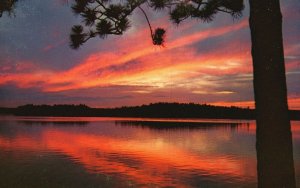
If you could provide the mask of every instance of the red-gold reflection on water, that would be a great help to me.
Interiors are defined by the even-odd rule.
[[[75,130],[71,127],[64,128],[49,126],[45,126],[39,135],[34,137],[28,133],[19,132],[13,137],[0,136],[0,148],[7,150],[16,150],[33,151],[37,152],[46,151],[62,154],[66,156],[75,163],[83,166],[89,173],[117,174],[123,178],[131,180],[141,185],[145,185],[150,183],[161,186],[169,186],[190,187],[180,180],[180,176],[186,176],[190,175],[197,176],[209,176],[222,179],[232,179],[238,181],[256,181],[256,162],[255,155],[234,156],[226,153],[218,152],[219,145],[232,139],[229,131],[221,131],[215,130],[217,137],[212,137],[203,131],[195,130],[173,134],[171,130],[164,133],[143,128],[127,128],[132,130],[128,137],[121,137],[104,133],[101,130],[88,132]],[[255,134],[255,126],[254,122],[250,122],[247,126],[243,125],[235,129],[239,134]],[[165,138],[176,136],[187,139],[179,143],[174,142],[172,139],[168,140]],[[299,126],[293,126],[294,139],[298,139],[300,130]],[[189,148],[199,148],[198,152]],[[104,128],[100,125],[93,128]],[[90,128],[87,125],[83,130]],[[125,131],[124,127],[121,131]]]

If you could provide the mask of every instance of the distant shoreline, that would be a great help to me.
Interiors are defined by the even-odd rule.
[[[12,115],[19,116],[24,116],[67,117],[121,117],[144,118],[178,118],[185,119],[189,118],[204,119],[228,119],[251,120],[255,119],[255,109],[235,107],[216,106],[203,104],[185,103],[150,103],[152,104],[137,106],[127,106],[115,108],[92,108],[82,104],[80,105],[34,105],[30,104],[22,106],[15,108],[0,108],[0,114]],[[300,120],[300,110],[290,110],[290,120]]]

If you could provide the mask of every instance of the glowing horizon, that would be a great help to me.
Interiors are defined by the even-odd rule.
[[[137,12],[132,17],[132,27],[121,37],[110,36],[104,40],[95,39],[87,43],[78,51],[71,50],[68,45],[68,36],[72,25],[78,23],[78,19],[73,16],[68,5],[54,2],[40,3],[36,0],[30,0],[27,4],[19,2],[14,19],[6,16],[1,18],[0,27],[0,41],[4,41],[0,47],[4,53],[0,57],[0,96],[1,106],[13,107],[29,103],[40,104],[76,104],[83,103],[93,107],[111,107],[140,105],[158,102],[202,103],[227,106],[254,107],[253,96],[251,46],[248,22],[248,8],[244,11],[244,15],[241,19],[232,21],[230,15],[219,14],[215,21],[208,24],[197,21],[188,21],[178,27],[171,24],[166,15],[158,13],[149,12],[153,26],[165,26],[167,30],[166,47],[157,47],[152,45],[148,29],[143,17]],[[300,26],[297,20],[300,16],[297,10],[300,4],[287,1],[282,3],[282,10],[284,17],[284,37],[289,105],[290,109],[300,109],[300,89],[297,83],[300,79],[299,55],[300,43],[295,39],[300,31]],[[53,12],[45,21],[41,21],[38,16],[48,12]],[[28,13],[28,6],[32,7],[35,11]],[[31,24],[24,27],[26,22]],[[57,17],[62,17],[58,21]]]

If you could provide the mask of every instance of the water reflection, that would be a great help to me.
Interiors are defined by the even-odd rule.
[[[118,120],[114,122],[116,125],[127,126],[136,126],[144,128],[157,129],[207,129],[220,128],[222,129],[227,128],[236,129],[241,125],[249,127],[249,123],[229,122],[178,122],[158,121],[140,121],[122,120]]]
[[[113,181],[124,187],[137,186],[148,186],[205,187],[230,187],[235,186],[251,187],[256,186],[256,169],[255,140],[255,126],[253,122],[243,123],[239,122],[234,124],[224,122],[217,126],[202,122],[196,125],[192,122],[192,127],[187,126],[181,126],[177,123],[173,124],[181,128],[169,129],[161,129],[160,126],[171,126],[172,122],[147,122],[141,121],[136,123],[129,121],[94,121],[84,126],[34,126],[34,122],[29,126],[22,126],[26,122],[20,121],[7,121],[5,125],[1,125],[2,129],[14,130],[15,135],[9,135],[0,130],[0,154],[4,159],[15,156],[17,152],[19,157],[15,157],[7,164],[11,166],[25,164],[23,178],[27,174],[25,169],[36,168],[36,156],[47,156],[47,161],[56,159],[67,160],[75,165],[69,168],[70,173],[78,172],[78,166],[83,167],[78,174],[74,176],[72,181],[84,181],[82,177],[88,176],[93,178],[89,184],[102,184]],[[56,176],[65,176],[59,172],[65,167],[53,165],[57,167],[57,172],[50,176],[55,177],[51,181],[62,180]],[[51,167],[40,166],[40,170]],[[36,181],[46,177],[35,177]],[[108,184],[108,186],[117,187],[117,185]],[[160,124],[155,126],[153,130],[153,124]],[[25,156],[30,154],[31,158]],[[22,161],[26,157],[26,162]],[[67,187],[68,183],[64,182]]]

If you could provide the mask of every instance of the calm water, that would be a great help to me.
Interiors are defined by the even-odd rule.
[[[133,119],[103,118],[42,118],[0,117],[0,187],[145,187],[256,187],[255,121],[206,120],[198,121]],[[300,122],[292,122],[295,166],[298,188],[300,184]]]

